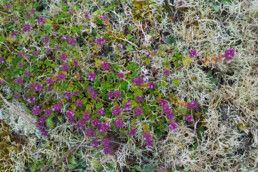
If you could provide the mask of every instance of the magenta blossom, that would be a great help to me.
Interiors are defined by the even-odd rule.
[[[110,140],[107,138],[103,137],[101,143],[104,148],[108,148],[110,143]]]
[[[62,64],[60,68],[64,71],[68,71],[70,67],[67,63],[63,65]]]
[[[187,105],[190,111],[191,110],[192,110],[198,107],[198,103],[197,105],[196,101],[193,101],[191,102]]]
[[[169,126],[172,131],[176,130],[177,128],[177,123],[173,122],[171,122]]]
[[[164,100],[160,100],[159,103],[160,106],[163,106],[167,104],[168,103]]]
[[[92,137],[96,134],[91,130],[93,129],[87,128],[86,127],[86,131],[85,131],[87,136],[90,137]]]
[[[96,77],[96,75],[94,71],[92,71],[88,73],[88,77],[92,82]]]
[[[169,70],[165,70],[163,74],[164,76],[168,76],[170,73],[170,71]]]
[[[45,109],[43,110],[46,116],[49,116],[52,112],[52,110],[50,109]]]
[[[24,74],[24,75],[26,78],[32,75],[31,74],[29,71],[25,71]]]
[[[96,99],[98,96],[98,95],[95,91],[91,93],[90,96],[92,99]]]
[[[78,61],[74,60],[74,63],[72,63],[76,66],[78,66]]]
[[[168,119],[171,120],[174,118],[174,114],[171,112],[167,114]]]
[[[96,38],[96,41],[98,45],[102,45],[105,44],[106,41],[102,39],[104,38],[102,37],[98,37],[100,38]]]
[[[62,107],[62,104],[60,103],[58,103],[54,105],[52,109],[52,111],[60,111]]]
[[[95,119],[92,119],[91,123],[93,127],[97,127],[97,126],[101,125],[101,123],[98,119],[94,118]]]
[[[135,107],[135,114],[138,116],[142,115],[143,111],[144,110],[140,107]]]
[[[69,124],[73,124],[74,120],[74,113],[72,111],[68,110],[66,112],[66,117],[68,118],[68,122]]]
[[[123,48],[123,45],[119,46],[120,45],[116,44],[117,50],[121,50],[119,49]]]
[[[113,98],[114,96],[114,92],[112,91],[108,92],[107,91],[107,95],[109,100]]]
[[[34,20],[40,24],[40,25],[44,23],[45,19],[45,17],[41,15],[40,15],[38,19]]]
[[[44,43],[48,43],[49,39],[49,38],[46,34],[42,39],[43,44]]]
[[[30,26],[31,24],[26,22],[25,23],[21,29],[22,31],[26,32],[27,35],[28,33],[31,29],[34,29]]]
[[[151,81],[148,85],[148,88],[154,88],[155,86],[155,81]]]
[[[101,62],[101,66],[104,70],[108,70],[109,68],[109,63],[104,61]]]
[[[165,114],[169,114],[171,111],[171,107],[167,104],[166,103],[163,107],[163,111]]]
[[[23,82],[23,81],[22,77],[18,77],[14,80],[16,84],[22,84]]]
[[[78,96],[79,95],[79,91],[74,91],[73,95]]]
[[[191,122],[195,121],[194,120],[193,116],[189,115],[185,117],[186,120],[191,123]]]
[[[117,77],[120,79],[124,79],[124,77],[125,71],[124,73],[121,69],[119,73],[117,73]]]
[[[71,37],[68,38],[68,43],[71,45],[75,45],[77,40],[75,39],[77,38]]]
[[[33,105],[32,112],[35,116],[36,115],[40,114],[40,107],[35,105],[34,107]]]
[[[88,19],[89,17],[89,12],[86,12],[84,16],[83,17],[84,19]]]
[[[63,52],[60,56],[61,61],[62,60],[66,60],[68,56],[64,53]]]
[[[16,93],[14,96],[14,98],[19,99],[21,95],[20,93]],[[0,79],[0,81],[1,81],[1,80]]]
[[[111,125],[107,122],[102,122],[104,123],[101,123],[99,131],[101,132],[105,132],[109,130],[110,126]]]
[[[99,144],[99,143],[95,137],[94,137],[93,141],[91,143],[92,146],[98,146]]]
[[[146,147],[152,148],[152,138],[150,134],[151,133],[145,132],[143,138],[144,141],[147,142],[147,146]]]
[[[100,16],[100,19],[105,20],[107,19],[108,15],[106,13],[104,16]]]
[[[46,83],[50,85],[51,85],[55,82],[50,78],[47,78],[47,79]]]
[[[124,123],[123,119],[121,117],[117,117],[119,118],[116,118],[115,122],[114,120],[115,126],[117,129],[123,127]]]
[[[79,100],[77,100],[75,104],[76,104],[76,107],[81,107],[83,104],[83,102]]]
[[[131,103],[129,102],[124,102],[124,106],[123,109],[124,111],[128,111],[132,109],[130,107]]]
[[[158,53],[156,50],[152,50],[152,51],[154,54],[155,55],[159,54]]]
[[[144,96],[140,95],[136,97],[136,101],[141,102],[143,101],[143,97]]]
[[[98,115],[102,116],[104,113],[104,108],[103,107],[99,107],[96,112]]]
[[[66,75],[63,73],[61,73],[57,76],[57,80],[62,81],[65,79]]]
[[[151,58],[153,56],[148,52],[147,51],[146,56],[147,58]]]
[[[189,51],[189,57],[196,57],[197,53],[197,51],[191,48]]]
[[[17,36],[17,32],[15,28],[11,34],[14,38],[15,37]]]
[[[130,131],[130,135],[134,136],[135,134],[136,136],[137,132],[133,126],[132,129]]]
[[[120,110],[121,111],[119,107],[119,106],[116,105],[116,106],[112,108],[112,115],[116,115],[120,114]]]
[[[87,110],[87,112],[85,112],[82,114],[82,118],[85,120],[89,120],[90,118],[90,114]]]
[[[33,97],[30,97],[27,99],[28,103],[33,103],[35,101],[35,97],[31,96]]]
[[[66,100],[69,100],[72,96],[73,95],[71,91],[69,89],[68,91],[64,91],[64,92],[66,95]]]
[[[131,81],[135,82],[133,83],[138,86],[144,83],[144,79],[142,77],[138,76],[136,77]]]
[[[53,90],[53,89],[50,85],[47,90],[49,92]]]
[[[235,52],[233,48],[227,48],[229,49],[225,50],[225,55],[224,55],[226,60],[228,60],[232,59],[233,56],[234,58]]]
[[[10,7],[10,6],[7,2],[5,5],[6,9],[9,9]]]
[[[114,92],[114,97],[116,98],[120,98],[121,95],[121,91],[118,90]]]

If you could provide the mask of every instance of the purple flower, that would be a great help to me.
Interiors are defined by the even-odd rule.
[[[95,91],[91,93],[90,96],[92,99],[96,99],[98,96],[98,95]]]
[[[87,110],[87,112],[84,112],[82,116],[82,118],[86,120],[86,122],[89,118],[90,120],[90,114]]]
[[[33,53],[34,56],[36,56],[40,54],[35,50]]]
[[[189,115],[185,117],[186,120],[191,123],[191,122],[195,121],[194,120],[193,116]]]
[[[22,84],[23,82],[23,81],[22,77],[18,77],[14,80],[16,84]]]
[[[109,63],[104,61],[101,62],[101,66],[104,70],[108,70],[109,68]]]
[[[143,101],[143,99],[142,95],[140,95],[136,97],[136,101],[141,102]]]
[[[78,61],[74,60],[74,63],[72,63],[76,66],[78,66]]]
[[[119,118],[116,118],[115,122],[114,120],[115,126],[117,129],[123,127],[124,123],[123,119],[121,117],[117,117]]]
[[[30,18],[30,12],[28,11],[25,12],[26,18],[26,20],[29,20]]]
[[[225,55],[224,55],[226,60],[228,60],[232,59],[233,56],[234,58],[235,52],[233,48],[227,48],[229,49],[225,50]]]
[[[23,67],[23,63],[21,62],[19,62],[18,67],[22,68]]]
[[[89,17],[89,12],[86,12],[84,16],[83,17],[84,19],[88,19]]]
[[[49,39],[49,38],[46,34],[42,39],[43,44],[44,43],[48,43]]]
[[[115,99],[116,98],[120,98],[121,95],[121,91],[115,91],[114,94]]]
[[[165,70],[163,74],[165,75],[163,76],[167,76],[171,73],[170,72],[169,70]]]
[[[96,41],[98,45],[102,45],[105,44],[106,41],[102,39],[104,38],[100,37],[95,39],[97,40]]]
[[[32,113],[35,115],[41,114],[40,113],[40,107],[35,105],[34,105],[32,109]]]
[[[90,85],[87,89],[88,93],[92,93],[95,92],[94,87],[93,89]]]
[[[92,146],[98,146],[99,144],[100,143],[96,140],[95,136],[93,140],[91,143]]]
[[[143,138],[144,141],[147,142],[147,146],[146,147],[152,148],[152,138],[150,134],[151,133],[145,132]]]
[[[70,45],[75,45],[77,40],[75,39],[77,38],[69,37],[68,42]]]
[[[172,131],[176,130],[177,128],[177,123],[173,122],[171,122],[169,126]]]
[[[78,96],[79,95],[79,91],[74,91],[73,95]]]
[[[111,154],[111,150],[108,146],[108,148],[104,148],[103,154]]]
[[[18,57],[23,58],[25,54],[24,52],[20,52],[18,55]]]
[[[27,99],[28,103],[33,103],[35,101],[35,97],[30,97]]]
[[[163,111],[165,114],[169,114],[171,111],[171,107],[167,104],[166,103],[163,107]]]
[[[35,87],[34,87],[36,91],[42,91],[43,85],[42,83],[41,85],[35,84]]]
[[[93,129],[87,128],[86,127],[86,131],[85,131],[87,136],[90,137],[92,137],[96,134],[91,130]]]
[[[143,111],[144,110],[140,107],[135,107],[135,113],[137,116],[142,115]]]
[[[66,112],[66,117],[68,118],[68,122],[69,124],[73,124],[74,122],[74,113],[72,111],[68,110]]]
[[[49,86],[47,91],[49,92],[53,90],[54,89],[50,86]]]
[[[198,103],[197,105],[196,101],[193,101],[191,102],[187,105],[190,111],[191,110],[192,110],[198,107]]]
[[[163,106],[167,104],[168,103],[164,100],[160,100],[159,103],[160,106]]]
[[[104,16],[100,16],[100,19],[105,20],[107,19],[108,15],[106,13]]]
[[[31,83],[29,86],[30,91],[31,90],[35,90],[36,83],[35,85],[35,83]]]
[[[86,120],[82,118],[77,121],[77,125],[76,128],[78,129],[82,129],[82,126],[85,124]]]
[[[36,10],[36,8],[32,8],[31,10],[31,14],[34,14]]]
[[[26,22],[25,23],[21,29],[22,31],[26,32],[27,35],[28,33],[31,29],[34,29],[30,26],[31,24]]]
[[[143,84],[144,83],[144,79],[142,77],[138,76],[136,77],[131,81],[135,82],[133,83],[138,86],[139,85]]]
[[[116,115],[120,114],[120,110],[121,111],[119,107],[119,106],[116,105],[116,106],[112,108],[112,115]]]
[[[59,50],[60,49],[58,44],[55,44],[54,48],[55,50]]]
[[[104,113],[104,108],[103,107],[99,107],[96,112],[98,115],[102,116]]]
[[[76,102],[76,106],[79,107],[81,107],[83,103],[82,101],[78,100]]]
[[[68,56],[64,53],[63,52],[60,56],[61,61],[62,60],[66,60]]]
[[[167,114],[168,119],[171,120],[174,118],[174,114],[171,112]]]
[[[147,51],[146,56],[147,58],[151,58],[153,56],[148,52]]]
[[[68,91],[64,91],[64,92],[66,95],[66,100],[68,100],[72,97],[72,93],[69,89]]]
[[[14,96],[14,98],[19,99],[21,95],[20,93],[16,93]]]
[[[67,63],[63,65],[62,64],[60,68],[64,71],[68,71],[70,67]]]
[[[94,71],[92,71],[88,73],[88,77],[92,82],[96,77],[96,75]]]
[[[46,52],[49,56],[52,52],[51,49],[47,49]]]
[[[91,122],[92,126],[95,127],[101,125],[101,123],[98,119],[94,118]]]
[[[62,107],[62,104],[60,103],[58,103],[54,105],[52,109],[52,111],[60,111]]]
[[[137,132],[133,126],[132,129],[130,131],[130,135],[134,136],[135,134],[136,136]]]
[[[45,19],[45,17],[41,15],[40,15],[38,19],[34,20],[40,24],[40,25],[44,23]]]
[[[104,148],[108,148],[110,143],[110,140],[107,138],[103,137],[101,141],[101,143]]]
[[[124,73],[121,69],[119,73],[117,73],[117,77],[120,79],[124,79],[124,77],[125,71]]]
[[[152,50],[152,51],[154,54],[155,55],[159,54],[158,53],[156,50]]]
[[[197,51],[191,48],[189,51],[189,57],[196,57],[197,53]]]
[[[121,50],[119,49],[123,48],[123,45],[119,46],[120,45],[116,44],[117,50]]]
[[[75,12],[71,9],[70,8],[68,13],[73,14]]]
[[[67,76],[63,73],[60,73],[57,77],[58,80],[60,81],[65,80],[63,79]]]
[[[24,75],[26,78],[32,75],[31,74],[29,71],[25,71],[24,74]]]
[[[109,100],[113,98],[114,96],[114,92],[112,91],[108,92],[107,91],[107,95]]]
[[[15,37],[17,36],[17,32],[15,28],[11,34],[14,38]]]
[[[50,78],[47,78],[47,79],[46,83],[50,85],[51,85],[55,82]]]
[[[148,88],[154,88],[155,86],[155,81],[151,81],[148,85]]]
[[[10,7],[10,6],[7,2],[5,5],[6,9],[9,9]]]
[[[105,132],[109,130],[110,126],[111,125],[107,122],[102,122],[104,123],[101,123],[99,132],[100,131],[101,132]]]
[[[42,135],[45,137],[47,137],[48,133],[47,129],[45,125],[46,117],[40,117],[36,124],[36,127],[40,130]]]
[[[126,111],[131,110],[130,105],[132,104],[129,102],[124,102],[124,105],[123,110]]]
[[[52,110],[50,109],[45,109],[43,110],[46,116],[49,116],[52,112]]]

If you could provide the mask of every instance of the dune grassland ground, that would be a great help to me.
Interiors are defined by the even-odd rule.
[[[257,132],[257,65],[257,34],[258,0],[252,0],[89,0],[37,0],[0,0],[0,159],[0,171],[87,171],[91,172],[98,171],[168,172],[177,171],[257,171],[257,145],[258,141]]]

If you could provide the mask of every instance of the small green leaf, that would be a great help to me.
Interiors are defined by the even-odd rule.
[[[132,37],[131,33],[130,35],[129,33],[126,37],[127,39],[131,39]]]
[[[52,119],[48,118],[46,121],[46,125],[48,129],[54,128],[54,124]]]
[[[101,166],[99,162],[97,160],[93,159],[92,158],[91,162],[96,169],[100,168]]]
[[[140,166],[136,165],[133,167],[133,168],[138,171],[141,172],[143,172],[143,170]]]
[[[179,85],[180,81],[181,80],[174,80],[173,79],[172,84],[177,87]]]
[[[217,12],[220,10],[220,6],[217,5],[213,5],[214,10]]]
[[[75,169],[77,166],[76,164],[69,164],[68,167],[69,170]]]

